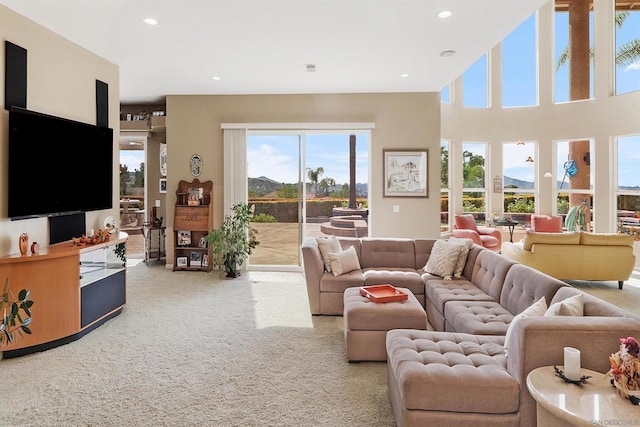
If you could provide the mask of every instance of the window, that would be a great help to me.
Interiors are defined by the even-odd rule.
[[[628,1],[617,0],[615,12],[615,79],[616,94],[620,94],[633,91],[640,89],[640,9],[636,8],[630,8]]]
[[[487,54],[485,54],[470,67],[465,72],[463,75],[463,107],[473,107],[488,108],[488,69]]]
[[[594,88],[594,40],[593,36],[594,30],[594,19],[592,10],[589,13],[589,28],[588,32],[582,32],[577,25],[570,35],[570,27],[569,23],[570,19],[567,2],[556,2],[555,25],[555,65],[556,69],[555,78],[555,102],[558,103],[576,100],[593,98]],[[589,79],[588,88],[584,87],[582,96],[578,95],[574,95],[574,99],[570,99],[570,81],[581,81],[580,76],[575,76],[571,80],[569,74],[569,64],[571,60],[571,47],[568,42],[571,40],[581,40],[588,37],[589,55],[589,65],[579,73],[588,73]],[[581,93],[574,88],[575,93]]]
[[[450,85],[447,85],[446,87],[441,90],[441,102],[446,104],[450,104],[451,103],[450,96]]]
[[[479,143],[465,142],[463,145],[463,213],[473,213],[478,223],[485,223],[486,217],[486,186],[485,167],[486,147],[486,143]]]
[[[640,134],[631,136],[618,137],[616,142],[617,158],[617,178],[616,191],[617,227],[618,231],[624,232],[635,235],[636,239],[640,239],[640,218],[637,217],[640,212],[640,176],[637,172],[637,155],[640,151]]]
[[[586,231],[591,231],[591,216],[595,210],[592,204],[593,180],[592,166],[593,162],[593,140],[572,140],[570,141],[560,141],[556,143],[557,162],[556,169],[556,176],[561,180],[556,183],[556,213],[567,216],[573,210],[583,210],[585,219],[582,225]]]
[[[502,107],[537,106],[537,54],[536,31],[536,14],[533,14],[502,41],[502,80],[503,92]]]
[[[536,143],[520,141],[519,142],[507,143],[503,144],[503,176],[504,212],[515,219],[521,224],[529,225],[530,215],[527,215],[535,212],[535,197],[537,189],[536,172],[535,174]]]
[[[450,155],[449,157],[450,149],[450,143],[447,141],[441,141],[441,177],[440,181],[441,195],[441,225],[440,230],[441,232],[450,230],[449,218],[450,210],[450,192],[449,169]]]

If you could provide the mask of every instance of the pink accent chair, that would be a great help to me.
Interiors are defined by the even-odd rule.
[[[532,214],[531,217],[531,231],[540,232],[561,233],[563,225],[563,220],[562,216],[558,215],[551,216],[547,215],[542,215]]]
[[[473,240],[473,242],[490,250],[495,251],[500,251],[502,244],[502,234],[500,230],[494,228],[478,226],[476,224],[474,216],[471,214],[462,214],[460,215],[455,215],[455,220],[454,229],[452,233],[453,237],[460,238],[469,238]]]

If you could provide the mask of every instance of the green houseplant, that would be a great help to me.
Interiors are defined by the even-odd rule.
[[[15,331],[23,337],[23,332],[26,334],[32,334],[29,326],[32,320],[30,309],[34,302],[29,300],[30,292],[23,288],[19,293],[17,300],[12,300],[13,295],[9,289],[9,279],[6,279],[4,289],[0,299],[0,312],[2,315],[2,319],[0,323],[0,345],[5,344],[9,344],[15,341]],[[23,315],[19,314],[22,310]]]
[[[225,216],[223,223],[219,228],[212,231],[207,235],[208,242],[212,245],[213,259],[214,266],[224,266],[226,273],[226,277],[234,278],[239,276],[241,266],[259,243],[255,236],[256,231],[250,228],[250,222],[253,215],[254,206],[250,207],[245,203],[240,203],[232,206],[232,213]]]

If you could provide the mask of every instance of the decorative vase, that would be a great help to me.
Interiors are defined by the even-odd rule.
[[[29,238],[27,233],[22,233],[19,238],[19,248],[21,255],[25,255],[27,254],[28,246],[28,242]]]
[[[39,253],[39,244],[37,242],[33,242],[31,246],[31,254],[36,255]]]
[[[238,265],[236,256],[230,254],[225,255],[225,260],[224,264],[227,278],[236,278],[240,276],[240,266]]]

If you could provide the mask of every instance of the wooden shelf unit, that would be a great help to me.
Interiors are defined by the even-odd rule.
[[[181,180],[176,191],[176,200],[173,229],[174,249],[173,271],[212,271],[212,253],[211,249],[206,241],[206,237],[212,229],[213,223],[213,208],[212,197],[213,181],[202,182],[195,178],[192,182]],[[188,199],[189,189],[202,188],[202,198],[199,205],[188,205]],[[188,234],[190,242],[182,244],[183,239],[182,234]],[[194,264],[199,258],[201,265]],[[179,259],[184,262],[178,264]]]

